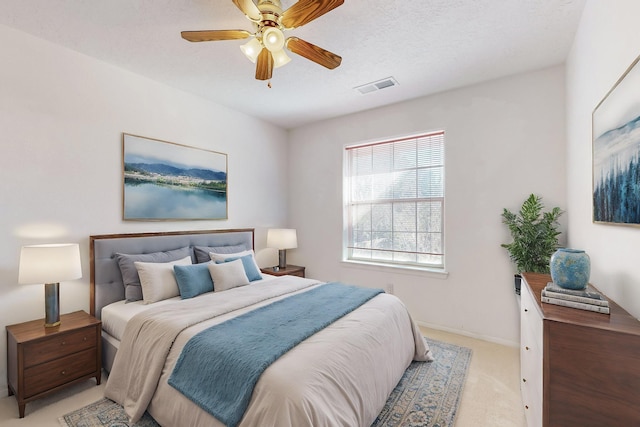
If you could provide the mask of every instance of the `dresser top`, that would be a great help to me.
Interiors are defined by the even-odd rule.
[[[640,336],[640,321],[633,316],[608,297],[610,310],[610,314],[604,314],[578,309],[551,304],[541,302],[541,290],[551,281],[551,277],[547,274],[531,273],[523,273],[522,276],[532,293],[537,303],[537,307],[543,318],[547,320],[568,323]]]

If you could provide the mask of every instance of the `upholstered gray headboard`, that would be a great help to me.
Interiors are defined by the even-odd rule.
[[[100,319],[101,309],[108,304],[125,299],[125,292],[121,274],[115,254],[119,253],[132,254],[145,254],[187,247],[204,246],[233,246],[242,245],[247,249],[254,249],[254,229],[231,229],[227,230],[213,230],[149,233],[100,235],[90,236],[90,313]],[[196,262],[192,249],[193,262]]]

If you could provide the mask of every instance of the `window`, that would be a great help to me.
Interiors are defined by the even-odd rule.
[[[370,262],[384,264],[398,264],[444,269],[444,131],[399,139],[345,147],[345,218],[346,222],[345,255],[347,260]]]

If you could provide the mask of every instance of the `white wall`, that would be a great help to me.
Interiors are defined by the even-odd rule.
[[[591,282],[598,287],[636,317],[640,317],[640,271],[638,267],[638,249],[640,245],[640,227],[593,224],[592,219],[592,142],[591,126],[593,110],[640,53],[640,32],[637,27],[640,14],[640,4],[637,0],[595,1],[589,0],[586,5],[570,56],[567,61],[567,117],[568,151],[567,175],[569,226],[568,230],[570,246],[588,251],[591,258]]]
[[[256,248],[265,247],[267,226],[286,226],[287,191],[274,198],[271,189],[287,189],[287,132],[255,119],[11,29],[0,25],[0,144],[2,148],[0,158],[0,331],[0,396],[6,394],[6,325],[44,317],[44,291],[41,285],[17,285],[20,247],[25,244],[64,242],[80,242],[83,262],[83,280],[61,284],[61,313],[89,309],[89,236],[93,234],[175,230],[256,227]],[[121,136],[122,132],[130,133],[228,153],[229,220],[217,221],[160,222],[122,222]]]
[[[515,270],[501,244],[509,241],[508,231],[501,221],[502,208],[517,210],[530,193],[541,194],[547,207],[566,207],[565,164],[565,96],[564,66],[515,76],[298,128],[292,131],[290,137],[290,176],[297,178],[290,183],[290,225],[298,229],[298,248],[289,255],[290,262],[306,265],[308,275],[327,280],[335,280],[382,288],[393,282],[395,292],[407,305],[415,320],[436,327],[507,343],[516,343],[519,339],[519,312],[513,290],[513,274]],[[343,147],[347,144],[440,129],[446,131],[446,261],[449,274],[447,278],[425,273],[408,273],[393,269],[348,266],[341,262],[342,222],[342,171]]]

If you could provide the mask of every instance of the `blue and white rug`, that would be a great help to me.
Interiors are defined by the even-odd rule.
[[[412,362],[405,372],[399,383],[392,392],[380,414],[371,427],[453,427],[467,375],[472,353],[471,349],[426,338],[428,344],[434,356],[434,361],[429,363],[421,362]]]
[[[421,362],[413,362],[405,372],[399,383],[393,391],[372,427],[453,427],[471,359],[472,351],[468,348],[426,338],[427,342],[434,355],[434,361],[429,363]],[[130,425],[122,407],[110,400],[105,398],[61,417],[59,421],[63,427],[158,427],[158,425],[147,412],[138,423]]]

